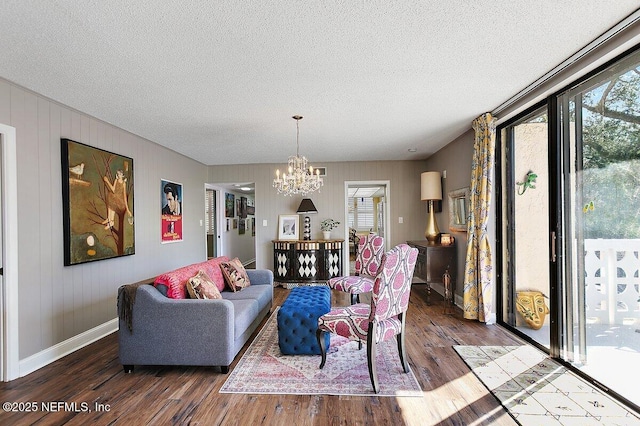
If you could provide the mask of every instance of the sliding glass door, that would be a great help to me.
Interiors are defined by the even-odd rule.
[[[498,127],[499,166],[498,171],[498,248],[500,259],[498,266],[498,321],[558,359],[565,361],[581,375],[636,406],[640,406],[640,208],[640,51],[636,50],[551,97],[547,101]]]
[[[537,343],[549,349],[550,335],[548,302],[550,293],[549,244],[549,232],[548,154],[548,119],[546,107],[541,107],[526,115],[512,124],[502,128],[500,134],[501,150],[504,154],[500,177],[503,197],[502,210],[502,231],[504,238],[504,248],[507,255],[503,256],[502,293],[502,317],[507,324],[514,327]]]
[[[566,328],[561,346],[561,356],[581,371],[639,405],[640,360],[640,280],[640,55],[635,54],[556,97],[561,126],[559,134],[562,151],[562,223],[564,267],[562,271]]]

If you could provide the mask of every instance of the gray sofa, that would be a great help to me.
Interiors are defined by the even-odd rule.
[[[139,285],[135,291],[135,299],[131,311],[131,332],[126,320],[120,317],[119,324],[119,357],[125,372],[133,372],[133,365],[176,365],[219,366],[225,374],[234,358],[271,309],[273,301],[273,273],[269,270],[252,270],[247,270],[251,285],[237,292],[233,292],[227,289],[221,292],[223,299],[210,300],[192,299],[172,299],[167,297],[154,287],[152,280],[146,285]],[[119,307],[122,302],[124,292],[119,292],[118,299]]]

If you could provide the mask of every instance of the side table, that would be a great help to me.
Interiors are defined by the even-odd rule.
[[[454,294],[457,272],[457,253],[455,243],[448,245],[443,245],[439,243],[432,243],[426,240],[418,240],[416,241],[407,241],[407,244],[418,249],[418,256],[414,273],[415,276],[425,281],[427,285],[427,304],[429,304],[431,293],[431,284],[436,283],[444,285],[443,277],[447,269],[451,278],[451,290],[448,295],[452,300],[445,300],[445,308],[448,304],[453,305]]]

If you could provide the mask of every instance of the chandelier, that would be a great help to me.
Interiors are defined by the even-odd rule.
[[[297,135],[296,139],[297,143],[296,155],[288,157],[288,163],[287,172],[280,175],[280,171],[276,169],[276,177],[273,182],[273,186],[278,192],[289,196],[300,193],[303,195],[316,191],[323,185],[323,180],[319,175],[319,170],[314,170],[312,166],[308,166],[308,161],[306,157],[299,155],[299,121],[304,117],[296,115],[291,118],[296,119]]]

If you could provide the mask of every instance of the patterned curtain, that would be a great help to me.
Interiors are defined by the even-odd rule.
[[[488,322],[491,313],[493,296],[492,276],[493,272],[492,257],[487,232],[494,171],[495,151],[495,120],[490,113],[485,113],[473,121],[472,126],[475,131],[474,153],[471,170],[470,197],[470,213],[467,227],[468,235],[466,259],[465,263],[463,296],[464,310],[464,318]]]

